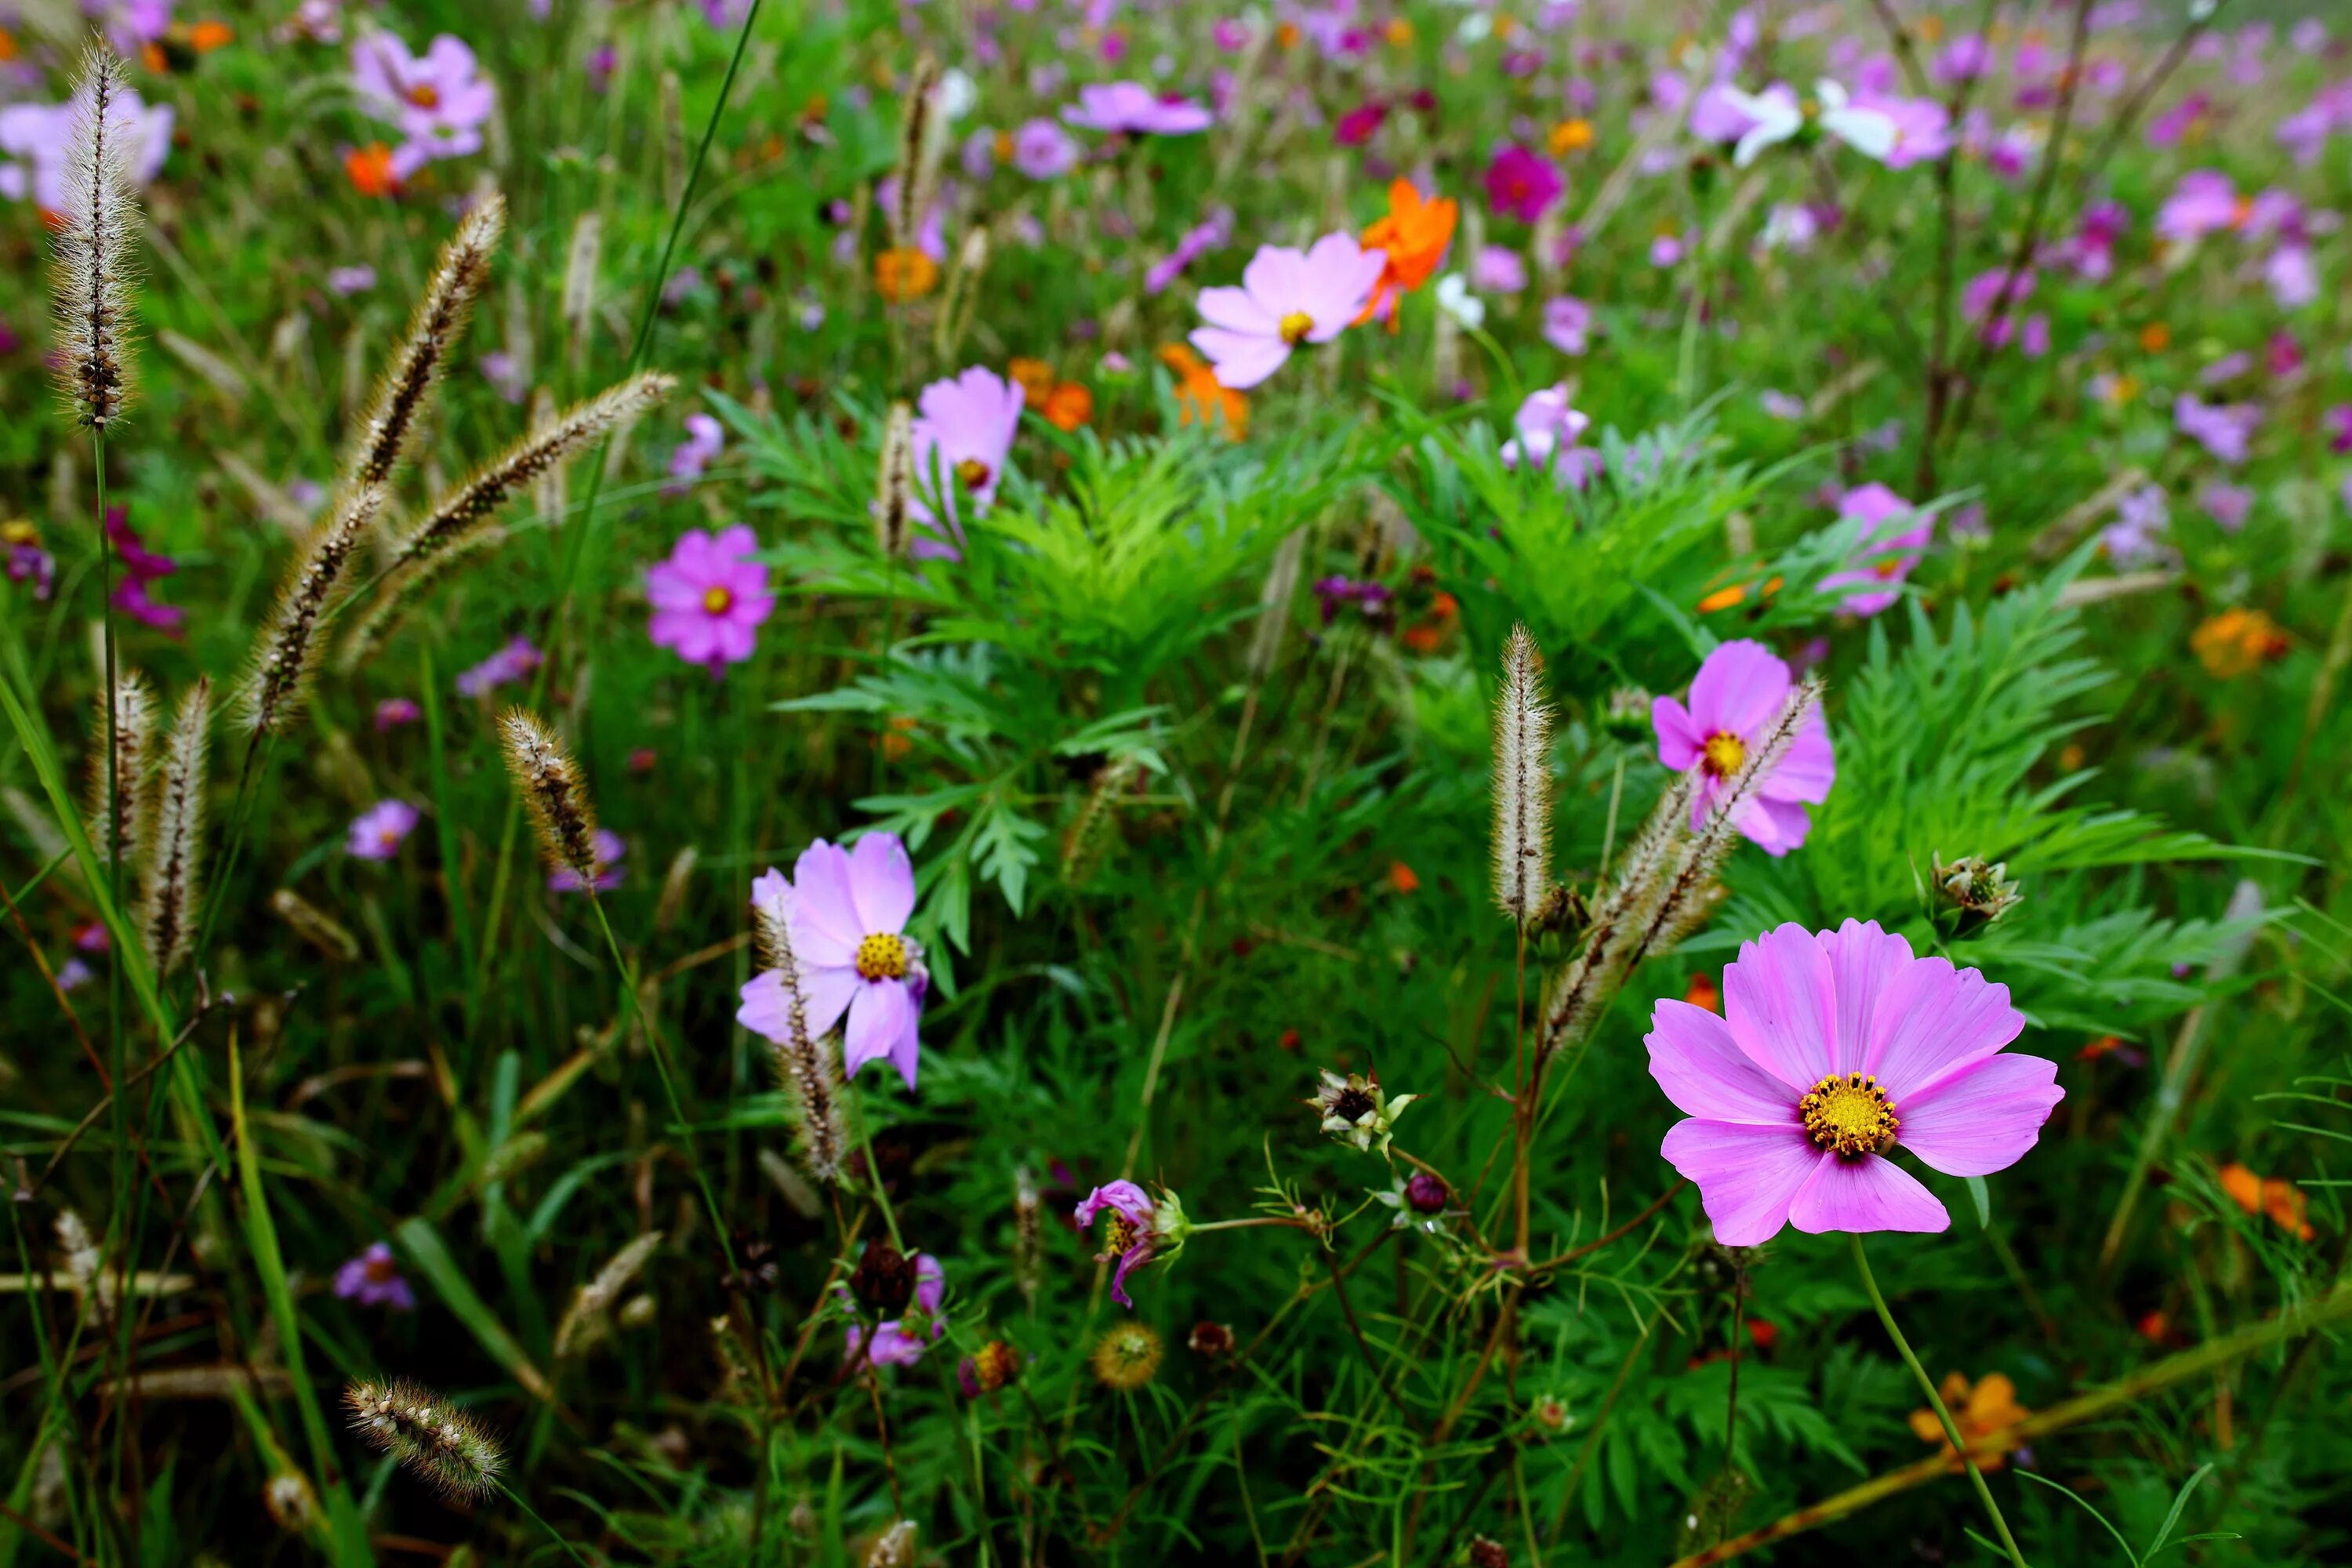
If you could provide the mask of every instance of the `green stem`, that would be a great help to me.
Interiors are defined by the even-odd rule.
[[[1859,1233],[1851,1236],[1853,1255],[1859,1277],[1886,1331],[1927,1397],[1956,1454],[1959,1457],[2000,1541],[2015,1568],[2027,1568],[2026,1562],[1979,1468],[1969,1455],[1967,1443],[1935,1385],[1901,1331],[1874,1279]]]
[[[532,1509],[513,1488],[494,1478],[492,1482],[516,1508],[533,1522],[583,1568],[589,1568],[586,1561],[572,1543]]]
[[[899,1228],[887,1195],[872,1146],[869,1129],[853,1075],[845,1080],[845,1088],[857,1130],[860,1147],[865,1156],[867,1173],[877,1205],[885,1219],[894,1248],[903,1253],[905,1249]]]

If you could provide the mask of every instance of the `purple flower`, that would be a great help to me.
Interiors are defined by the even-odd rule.
[[[1502,445],[1499,455],[1506,467],[1516,469],[1522,461],[1550,468],[1559,485],[1581,489],[1601,465],[1601,454],[1574,446],[1591,423],[1589,416],[1569,405],[1565,383],[1529,394],[1513,417],[1515,435]]]
[[[28,521],[13,521],[0,525],[0,543],[5,546],[5,574],[10,583],[31,583],[34,599],[46,601],[51,594],[55,574],[55,559],[40,545],[38,533]]]
[[[1161,293],[1199,255],[1230,242],[1234,228],[1234,215],[1231,207],[1221,205],[1212,209],[1207,218],[1182,236],[1171,254],[1148,269],[1143,286],[1148,296]]]
[[[1032,180],[1049,181],[1068,172],[1078,161],[1080,150],[1074,139],[1052,120],[1041,117],[1030,119],[1014,133],[1012,161],[1016,170]]]
[[[374,726],[379,732],[387,732],[394,729],[417,721],[422,715],[420,707],[414,700],[395,697],[383,699],[377,704],[374,714]]]
[[[2168,505],[2165,489],[2152,483],[2127,493],[2116,504],[2116,521],[2101,531],[2101,543],[2111,563],[2118,568],[2128,569],[2151,564],[2164,558],[2167,552],[2159,537],[2168,525]]]
[[[1955,38],[1935,56],[1930,75],[1938,82],[1948,86],[1977,79],[1990,72],[1995,62],[1992,47],[1981,35],[1969,34]]]
[[[1116,1263],[1110,1295],[1118,1304],[1133,1309],[1125,1283],[1131,1273],[1163,1257],[1172,1258],[1181,1248],[1190,1227],[1177,1196],[1164,1189],[1156,1201],[1131,1181],[1121,1179],[1095,1188],[1076,1208],[1073,1218],[1082,1231],[1108,1209],[1110,1216],[1103,1230],[1098,1261]]]
[[[1932,99],[1863,95],[1853,100],[1856,109],[1872,110],[1885,117],[1894,127],[1894,142],[1884,160],[1887,167],[1898,170],[1941,158],[1950,152],[1955,144],[1948,111],[1944,104]]]
[[[1340,574],[1333,574],[1316,580],[1310,586],[1319,604],[1322,625],[1329,626],[1344,605],[1355,605],[1367,621],[1376,621],[1384,616],[1392,595],[1388,587],[1375,581],[1355,579]]]
[[[1545,304],[1541,331],[1545,341],[1563,353],[1580,357],[1588,351],[1594,313],[1589,303],[1575,296],[1559,296]]]
[[[1472,258],[1470,285],[1481,292],[1516,294],[1526,288],[1528,277],[1525,262],[1517,252],[1507,247],[1490,245],[1480,247]]]
[[[894,833],[871,833],[848,850],[819,838],[800,855],[791,882],[772,868],[753,886],[754,906],[787,921],[799,969],[801,1015],[812,1037],[821,1037],[846,1016],[843,1067],[852,1078],[870,1060],[887,1058],[911,1091],[916,1086],[919,1059],[919,1020],[929,981],[919,947],[903,931],[915,902],[914,877],[905,847]],[[771,970],[743,986],[737,1022],[775,1042],[787,1038],[793,1001],[780,972]]]
[[[593,889],[600,892],[618,888],[624,879],[624,870],[620,864],[626,853],[627,845],[616,833],[600,826],[592,836],[596,868]],[[585,890],[585,886],[576,870],[567,866],[556,869],[547,877],[547,886],[552,892],[577,893]]]
[[[705,412],[688,415],[684,421],[688,438],[673,448],[668,464],[669,481],[665,487],[665,493],[683,494],[703,472],[708,464],[724,450],[724,431],[717,419]]]
[[[1677,773],[1696,770],[1699,786],[1691,805],[1691,826],[1698,828],[1787,700],[1794,681],[1787,665],[1756,641],[1742,639],[1721,644],[1706,657],[1690,689],[1688,704],[1663,696],[1654,700],[1652,716],[1662,764]],[[1834,759],[1825,724],[1816,710],[1770,773],[1739,804],[1733,823],[1739,832],[1776,858],[1802,844],[1811,828],[1804,805],[1824,801],[1835,777]]]
[[[955,378],[934,382],[922,390],[911,433],[916,489],[913,514],[927,529],[911,542],[911,553],[919,558],[959,559],[964,518],[984,515],[992,504],[1018,428],[1024,400],[1022,389],[983,366],[972,366]]]
[[[1716,82],[1701,91],[1692,104],[1687,124],[1692,134],[1700,140],[1723,144],[1738,142],[1757,121],[1741,105],[1741,95],[1727,82]]]
[[[1342,115],[1334,125],[1335,141],[1341,146],[1358,146],[1370,140],[1384,121],[1389,110],[1384,103],[1376,100],[1366,102]]]
[[[475,54],[464,42],[446,33],[432,38],[423,57],[414,55],[402,38],[388,30],[376,30],[354,41],[352,51],[353,86],[361,97],[372,102],[380,116],[396,124],[405,139],[392,155],[392,174],[404,183],[433,160],[467,155],[482,149],[481,129],[495,110],[495,89],[479,75]]]
[[[1106,84],[1088,84],[1079,89],[1079,103],[1061,110],[1061,119],[1070,125],[1101,132],[1137,134],[1180,135],[1202,132],[1213,121],[1208,108],[1181,98],[1160,99],[1139,82],[1121,81]]]
[[[1917,563],[1935,531],[1933,517],[1905,526],[1916,514],[1912,505],[1881,483],[1872,482],[1848,491],[1839,504],[1840,519],[1863,521],[1864,528],[1847,567],[1821,580],[1823,591],[1851,588],[1840,605],[1842,612],[1864,617],[1879,614],[1897,602],[1899,587]]]
[[[1562,179],[1550,163],[1517,142],[1504,144],[1495,154],[1483,176],[1492,213],[1514,217],[1529,224],[1536,223],[1562,190]]]
[[[2243,528],[2256,497],[2252,489],[2217,479],[2208,482],[2200,492],[2200,502],[2218,526],[2228,532],[2235,533]]]
[[[944,1271],[937,1258],[926,1253],[915,1256],[916,1279],[911,1311],[904,1318],[877,1323],[867,1355],[873,1365],[915,1365],[930,1344],[944,1335],[947,1326],[940,1313],[944,1293]],[[853,1324],[847,1329],[845,1354],[852,1361],[857,1360],[864,1335],[861,1324]],[[846,1300],[846,1289],[837,1289]]]
[[[1189,333],[1190,342],[1212,362],[1219,384],[1233,390],[1245,390],[1265,381],[1285,363],[1297,344],[1329,342],[1361,315],[1386,263],[1385,251],[1362,249],[1352,236],[1337,232],[1319,238],[1307,251],[1263,245],[1244,271],[1242,286],[1202,289],[1197,300],[1206,325]]]
[[[654,646],[670,648],[685,660],[708,667],[716,678],[726,665],[750,660],[756,647],[757,629],[773,610],[775,600],[768,589],[768,567],[753,559],[760,545],[751,526],[738,523],[717,533],[693,530],[680,536],[668,558],[648,569],[646,587],[652,612],[648,631]]]
[[[403,800],[393,798],[377,803],[349,825],[346,852],[356,858],[383,862],[394,859],[420,818],[416,807]]]
[[[26,102],[0,106],[0,195],[15,200],[29,198],[45,213],[62,213],[66,202],[68,151],[78,110],[74,102],[53,105]],[[145,106],[135,89],[124,89],[120,100],[128,156],[127,168],[134,184],[144,186],[157,175],[170,150],[174,114],[170,105]]]
[[[96,977],[93,970],[79,956],[68,957],[58,968],[56,976],[58,987],[62,991],[71,992],[89,983]]]
[[[2210,97],[2201,92],[2191,92],[2179,105],[2150,120],[2145,137],[2151,146],[2168,148],[2179,144],[2196,122],[2209,113],[2212,106]]]
[[[2279,246],[2264,260],[2261,271],[2276,304],[2283,310],[2298,310],[2315,301],[2320,294],[2320,280],[2308,247],[2297,244]]]
[[[460,695],[470,697],[482,696],[500,687],[520,681],[537,669],[544,657],[524,636],[517,635],[497,652],[480,663],[460,673],[455,686]]]
[[[128,522],[125,506],[109,506],[104,524],[121,574],[110,598],[114,607],[152,628],[176,636],[184,621],[186,610],[152,599],[148,585],[177,572],[177,561],[146,548],[141,536]]]
[[[379,279],[374,267],[363,264],[330,268],[326,276],[326,283],[331,292],[341,297],[347,297],[372,289]]]
[[[2328,435],[2328,450],[2336,456],[2352,452],[2352,404],[2332,405],[2323,415],[2322,423]]]
[[[2174,409],[2176,428],[2180,434],[2199,443],[2218,460],[2233,466],[2246,460],[2251,438],[2261,419],[2261,410],[2252,404],[2208,405],[2186,392],[2177,397]]]
[[[415,1310],[415,1301],[412,1289],[397,1270],[394,1255],[388,1245],[379,1240],[341,1266],[335,1277],[334,1289],[337,1297],[365,1306],[386,1305],[398,1311]]]
[[[2157,234],[2167,240],[2184,243],[2243,224],[2250,211],[2250,204],[2242,202],[2231,177],[2215,170],[2198,170],[2183,175],[2160,207],[2155,225]]]
[[[2012,272],[2006,267],[1981,272],[1963,288],[1960,314],[1967,321],[1979,324],[1982,340],[1990,347],[2004,347],[2016,333],[2018,323],[2016,312],[2024,300],[2032,295],[2038,283],[2038,277],[2031,267]]]
[[[2051,1059],[2003,1051],[2025,1025],[2004,987],[1939,958],[1918,958],[1902,937],[1849,919],[1837,931],[1815,933],[1788,923],[1745,945],[1723,973],[1724,1016],[1675,999],[1655,1002],[1647,1042],[1653,1077],[1686,1118],[1666,1133],[1661,1155],[1697,1186],[1720,1245],[1760,1246],[1790,1224],[1801,1232],[1944,1231],[1951,1221],[1941,1203],[1887,1155],[1898,1143],[1930,1168],[1953,1176],[1983,1176],[2012,1165],[2032,1148],[2052,1109],[2063,1097]]]

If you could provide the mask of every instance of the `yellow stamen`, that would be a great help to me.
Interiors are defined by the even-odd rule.
[[[1738,736],[1727,732],[1717,732],[1706,739],[1702,749],[1702,763],[1708,773],[1716,777],[1727,777],[1737,773],[1744,764],[1746,758],[1746,745]]]
[[[976,491],[987,483],[992,476],[991,467],[976,458],[968,458],[958,463],[954,471],[959,481],[967,490]]]
[[[1278,323],[1279,333],[1286,344],[1295,346],[1304,340],[1316,325],[1312,317],[1307,312],[1295,310],[1283,315]]]
[[[730,589],[722,585],[713,585],[705,592],[702,603],[707,613],[715,616],[726,614],[733,605],[733,595]]]
[[[855,965],[859,975],[868,981],[903,978],[908,970],[908,957],[904,941],[896,933],[877,932],[865,936],[856,951]]]
[[[1806,1131],[1816,1145],[1850,1159],[1892,1147],[1900,1124],[1892,1100],[1873,1077],[1851,1073],[1825,1077],[1800,1101],[1799,1108]]]
[[[430,83],[420,83],[409,89],[404,96],[414,106],[429,110],[436,109],[440,101],[437,89]]]

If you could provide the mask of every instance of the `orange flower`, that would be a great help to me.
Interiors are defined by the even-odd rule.
[[[2224,1190],[2250,1217],[2266,1215],[2273,1223],[2307,1242],[2317,1234],[2307,1219],[2307,1198],[2301,1189],[2286,1179],[2260,1177],[2245,1166],[2233,1162],[2220,1170],[2219,1180]]]
[[[195,23],[189,32],[190,43],[196,52],[201,55],[225,46],[233,40],[232,28],[216,19]]]
[[[1054,385],[1045,399],[1042,410],[1045,418],[1065,432],[1072,432],[1091,420],[1094,408],[1093,395],[1087,386],[1075,383],[1062,383]]]
[[[14,60],[17,57],[18,47],[11,33],[6,28],[0,28],[0,64]]]
[[[1221,385],[1213,370],[1184,344],[1173,343],[1161,346],[1157,354],[1178,378],[1177,396],[1181,424],[1221,424],[1227,439],[1237,442],[1244,438],[1249,404],[1244,393]]]
[[[392,153],[387,144],[379,141],[352,150],[344,155],[344,167],[352,185],[362,196],[387,197],[396,195],[400,184],[392,172]]]
[[[2191,647],[2210,674],[2224,680],[2245,675],[2263,662],[2283,657],[2290,647],[2289,638],[2264,611],[2232,607],[2207,620],[2191,635]]]
[[[1688,984],[1684,1000],[1686,1004],[1720,1016],[1722,1011],[1720,990],[1709,973],[1704,971],[1694,973]]]
[[[1421,885],[1417,874],[1406,864],[1400,860],[1391,862],[1387,871],[1387,881],[1393,891],[1401,895],[1409,895],[1416,891]]]
[[[1414,40],[1415,31],[1410,20],[1400,17],[1391,20],[1387,24],[1384,34],[1387,42],[1395,47],[1409,47]]]
[[[2170,1324],[2167,1315],[2159,1310],[2153,1310],[2143,1315],[2136,1325],[2137,1331],[2142,1337],[2154,1343],[2161,1344],[2169,1337]]]
[[[1938,1391],[1979,1468],[1991,1471],[2005,1467],[2006,1455],[2022,1446],[2014,1436],[1995,1436],[2032,1414],[2016,1401],[2013,1383],[2006,1374],[1995,1373],[1974,1384],[1956,1371],[1946,1377]],[[1957,1468],[1958,1458],[1934,1411],[1924,1408],[1913,1411],[1908,1423],[1922,1441],[1939,1446]]]
[[[1435,593],[1423,618],[1406,627],[1400,635],[1400,640],[1409,650],[1423,654],[1435,653],[1459,621],[1459,602],[1449,593],[1441,590]]]
[[[2160,321],[2151,322],[2143,327],[2138,335],[2138,343],[2144,351],[2152,353],[2161,353],[2168,347],[2171,342],[2171,332],[2168,324]]]
[[[1007,364],[1007,377],[1023,389],[1025,407],[1043,412],[1055,384],[1055,378],[1050,366],[1041,360],[1016,356]]]
[[[1548,140],[1549,150],[1555,158],[1585,151],[1592,145],[1595,139],[1594,128],[1589,121],[1574,118],[1559,122],[1550,131]]]
[[[874,260],[874,279],[877,291],[887,303],[896,304],[925,297],[935,288],[939,280],[939,268],[929,255],[916,247],[899,247],[882,250]]]
[[[1367,226],[1361,234],[1362,246],[1385,251],[1386,266],[1359,321],[1384,312],[1391,331],[1397,330],[1396,300],[1423,285],[1441,263],[1453,237],[1457,218],[1457,204],[1447,197],[1424,200],[1412,182],[1399,177],[1389,186],[1390,213]]]
[[[1709,594],[1697,602],[1696,610],[1701,614],[1709,614],[1737,605],[1746,599],[1748,591],[1745,584],[1735,584]]]

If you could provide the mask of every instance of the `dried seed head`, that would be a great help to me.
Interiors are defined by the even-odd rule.
[[[913,410],[905,401],[891,404],[882,434],[874,510],[879,549],[887,558],[898,559],[907,553],[914,498],[914,468],[912,433]]]
[[[102,433],[122,416],[129,396],[131,377],[131,237],[139,217],[130,182],[131,130],[125,112],[130,89],[119,58],[104,41],[94,41],[84,54],[73,99],[74,121],[68,150],[64,205],[54,242],[52,304],[59,332],[56,358],[60,388],[77,422]]]
[[[884,1318],[904,1311],[911,1300],[919,1279],[918,1258],[904,1254],[878,1237],[870,1237],[848,1281],[850,1292],[860,1305]]]
[[[391,1457],[446,1496],[456,1500],[476,1499],[497,1489],[504,1459],[497,1441],[467,1414],[419,1386],[404,1380],[354,1383],[345,1392],[344,1402],[353,1430],[371,1446]]]
[[[1120,796],[1129,792],[1140,772],[1140,765],[1132,755],[1114,758],[1098,770],[1063,841],[1061,868],[1065,883],[1072,888],[1084,887],[1099,866],[1114,835],[1115,805]]]
[[[53,1225],[62,1271],[80,1304],[81,1320],[86,1323],[99,1323],[112,1320],[117,1279],[105,1268],[103,1258],[86,1224],[76,1209],[61,1208]]]
[[[579,1287],[558,1329],[552,1347],[559,1361],[590,1349],[609,1329],[613,1310],[626,1289],[663,1241],[663,1233],[656,1230],[633,1240],[608,1260],[591,1279]]]
[[[1097,1381],[1117,1391],[1131,1392],[1151,1382],[1162,1358],[1162,1341],[1155,1331],[1140,1322],[1128,1321],[1110,1329],[1097,1343],[1089,1360]]]
[[[291,1534],[305,1533],[316,1523],[318,1517],[318,1500],[307,1478],[298,1471],[288,1469],[273,1474],[265,1485],[263,1499],[267,1510],[280,1529]]]
[[[651,372],[618,384],[569,409],[543,428],[532,432],[438,500],[396,550],[394,565],[405,565],[446,548],[502,507],[514,493],[594,441],[630,422],[660,402],[676,384],[674,377]]]
[[[944,150],[945,117],[939,112],[937,96],[941,72],[937,61],[927,54],[914,66],[906,87],[895,171],[895,197],[887,217],[893,247],[912,247],[935,189],[940,158]]]
[[[350,962],[361,955],[357,941],[349,930],[289,888],[280,888],[273,892],[268,902],[273,912],[285,921],[297,934],[326,956]]]
[[[820,1181],[839,1184],[846,1168],[847,1135],[837,1092],[842,1079],[832,1037],[814,1037],[807,1024],[805,996],[791,930],[790,907],[793,891],[785,879],[772,869],[753,884],[754,941],[764,971],[752,985],[774,988],[782,1004],[781,1028],[767,1028],[778,1070],[795,1100],[798,1112],[801,1153],[812,1174]]]
[[[442,250],[400,345],[374,393],[350,468],[349,482],[355,486],[384,483],[391,478],[416,429],[457,340],[462,336],[473,303],[486,279],[503,231],[506,212],[503,197],[493,190],[478,198]]]
[[[209,679],[200,679],[182,698],[163,756],[152,848],[147,864],[141,905],[141,921],[150,957],[159,973],[169,973],[186,955],[192,942],[198,900],[211,706]]]
[[[562,744],[533,713],[517,707],[500,716],[499,727],[510,774],[532,816],[542,847],[542,855],[551,869],[571,869],[584,887],[593,889],[598,870],[592,802],[577,767]]]
[[[1042,1257],[1042,1198],[1031,1172],[1024,1166],[1016,1170],[1014,1181],[1014,1215],[1015,1220],[1014,1270],[1016,1282],[1024,1299],[1034,1302],[1039,1285],[1039,1266]]]
[[[1550,712],[1543,699],[1543,659],[1524,625],[1514,626],[1504,651],[1502,688],[1496,698],[1494,730],[1493,795],[1495,811],[1493,837],[1496,896],[1505,913],[1523,927],[1531,921],[1547,889],[1550,793],[1549,764]]]
[[[364,483],[344,494],[336,511],[314,533],[279,588],[276,604],[256,644],[247,675],[237,695],[240,718],[257,734],[283,735],[301,714],[323,647],[322,624],[346,593],[345,573],[357,548],[372,528],[387,494],[382,483]]]
[[[150,689],[137,671],[124,670],[118,675],[112,724],[112,767],[109,766],[107,703],[102,691],[98,700],[88,784],[89,834],[102,865],[110,860],[112,844],[119,839],[125,866],[141,864],[152,824],[143,781],[152,752],[154,705]]]
[[[583,211],[575,223],[571,240],[562,292],[562,316],[570,335],[574,365],[583,362],[589,343],[590,320],[596,302],[596,286],[601,250],[602,217],[594,210]]]
[[[912,1568],[917,1559],[918,1544],[917,1526],[910,1521],[899,1520],[891,1524],[875,1542],[864,1559],[865,1568]]]

